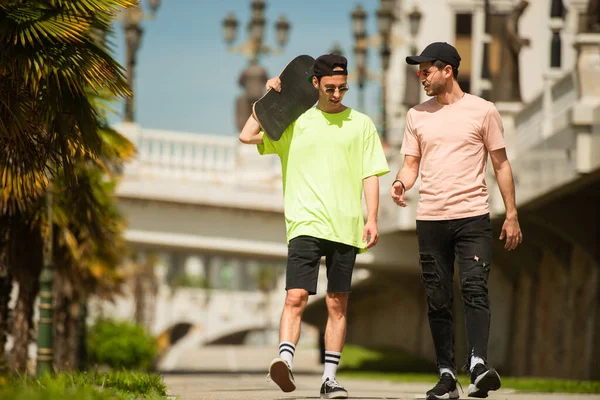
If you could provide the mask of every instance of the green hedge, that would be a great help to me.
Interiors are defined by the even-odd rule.
[[[158,353],[158,348],[156,339],[142,327],[129,322],[117,321],[109,319],[104,319],[98,321],[94,326],[90,328],[88,335],[88,351],[90,362],[101,365],[105,365],[115,369],[119,369],[138,370],[145,371],[150,369]]]

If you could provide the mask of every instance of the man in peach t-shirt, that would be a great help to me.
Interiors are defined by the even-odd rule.
[[[417,210],[417,230],[421,267],[428,300],[428,314],[440,377],[439,383],[426,394],[428,400],[441,399],[458,399],[452,315],[454,261],[458,261],[465,317],[471,383],[468,389],[468,396],[486,398],[489,390],[497,390],[500,386],[500,375],[486,362],[490,322],[488,294],[488,277],[491,265],[492,235],[485,178],[487,159],[489,153],[506,209],[506,217],[499,240],[506,239],[505,250],[514,250],[522,240],[517,214],[512,173],[506,153],[501,118],[493,103],[462,91],[457,81],[460,57],[456,49],[447,43],[435,42],[426,47],[420,55],[405,58],[408,64],[419,65],[418,75],[426,93],[431,99],[410,109],[407,115],[402,151],[405,155],[404,164],[391,188],[392,199],[399,205],[405,208],[404,193],[412,188],[420,171],[421,175],[420,197]]]

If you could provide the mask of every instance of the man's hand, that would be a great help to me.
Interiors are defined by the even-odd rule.
[[[366,250],[376,245],[379,237],[377,223],[372,221],[367,221],[364,228],[363,235],[363,241],[369,241],[366,246]]]
[[[395,182],[392,186],[390,192],[391,192],[391,196],[395,203],[400,206],[406,208],[407,204],[404,200],[404,195],[405,193],[401,183],[399,182]]]
[[[282,91],[281,90],[281,81],[279,77],[276,77],[272,78],[267,81],[265,86],[267,91],[271,89],[273,89],[278,92]]]
[[[509,251],[514,250],[518,245],[522,243],[523,236],[519,224],[517,216],[511,217],[507,217],[503,225],[501,233],[499,239],[503,241],[506,237],[506,242],[504,248]]]

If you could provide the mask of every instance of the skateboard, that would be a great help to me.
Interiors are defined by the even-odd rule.
[[[292,60],[284,69],[279,76],[281,83],[281,91],[270,90],[253,104],[252,111],[255,118],[271,140],[278,141],[287,127],[318,101],[318,90],[314,87],[310,78],[315,59],[308,55],[300,55]]]

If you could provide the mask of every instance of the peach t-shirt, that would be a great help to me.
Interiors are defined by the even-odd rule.
[[[493,103],[473,95],[465,94],[463,98],[453,104],[442,106],[434,98],[410,109],[407,115],[402,151],[406,155],[420,157],[420,171],[421,175],[420,198],[417,209],[417,220],[448,220],[482,215],[489,212],[488,195],[485,180],[485,175],[488,153],[505,147],[501,117]]]

